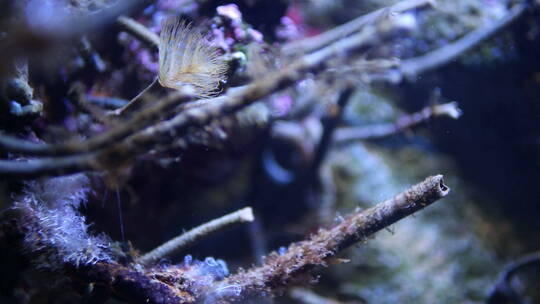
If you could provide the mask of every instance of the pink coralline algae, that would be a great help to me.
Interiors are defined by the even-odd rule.
[[[292,41],[307,36],[313,36],[319,34],[321,30],[318,30],[306,24],[302,11],[299,5],[293,3],[288,9],[286,14],[281,18],[281,22],[280,26],[276,30],[276,37],[282,40],[287,41]]]
[[[272,99],[272,107],[274,110],[276,116],[281,117],[286,116],[290,111],[292,109],[293,101],[292,97],[288,94],[282,94]]]
[[[226,5],[217,7],[216,11],[218,16],[222,21],[212,25],[212,43],[226,52],[232,52],[235,44],[240,43],[247,44],[251,42],[259,43],[263,43],[263,35],[258,31],[242,20],[242,14],[237,5],[233,4]]]
[[[218,15],[221,16],[225,17],[229,19],[234,23],[237,23],[238,25],[242,23],[242,15],[237,5],[235,4],[230,4],[226,5],[217,7],[216,11],[217,11]]]
[[[258,31],[254,29],[250,28],[248,29],[247,30],[248,36],[254,41],[258,43],[263,43],[263,34]]]

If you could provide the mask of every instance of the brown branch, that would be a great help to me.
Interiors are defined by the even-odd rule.
[[[342,250],[357,242],[364,240],[378,231],[393,224],[399,220],[420,210],[447,195],[451,189],[444,185],[442,175],[435,175],[428,178],[391,199],[378,204],[371,208],[351,215],[338,225],[330,229],[322,229],[307,240],[291,244],[286,252],[282,254],[274,252],[267,257],[261,266],[255,267],[235,274],[216,284],[214,290],[219,291],[227,287],[232,286],[243,295],[257,295],[274,291],[279,288],[288,286],[295,281],[295,277],[307,272],[315,266],[326,265],[326,261],[334,256]],[[220,297],[232,300],[239,300],[226,293]],[[217,292],[213,296],[219,298],[221,294]]]
[[[319,51],[300,58],[291,63],[288,68],[283,69],[269,75],[240,90],[236,90],[221,97],[219,102],[209,103],[202,106],[187,109],[173,118],[146,129],[128,138],[121,145],[121,151],[140,151],[140,147],[144,147],[157,141],[168,141],[172,138],[185,135],[189,128],[204,126],[214,119],[236,112],[258,100],[292,85],[297,81],[304,78],[307,73],[317,73],[326,67],[328,60],[342,54],[364,49],[385,37],[387,33],[381,33],[374,27],[368,27],[363,32],[340,41]]]
[[[146,266],[156,262],[165,257],[176,253],[183,249],[187,246],[207,236],[224,228],[238,223],[247,222],[251,222],[255,219],[251,207],[247,207],[237,211],[215,219],[194,228],[170,240],[138,258],[136,262]]]
[[[151,273],[143,273],[134,269],[114,263],[95,263],[97,264],[76,268],[67,265],[67,273],[78,280],[98,286],[102,286],[111,291],[113,296],[129,303],[140,304],[172,304],[193,303],[195,297],[185,290],[179,290],[172,288],[165,283],[155,279]]]
[[[126,32],[132,35],[143,42],[149,46],[153,48],[157,48],[159,44],[159,36],[151,31],[146,27],[142,24],[129,17],[125,16],[120,16],[117,20],[117,24]]]
[[[474,48],[486,40],[492,37],[499,32],[511,25],[522,16],[523,16],[529,6],[524,0],[523,3],[514,6],[506,16],[486,26],[477,29],[471,32],[454,42],[446,45],[436,50],[415,58],[408,59],[401,61],[399,70],[404,78],[413,79],[418,75],[433,70],[451,62],[468,51]]]
[[[461,112],[456,101],[427,107],[418,112],[402,116],[396,122],[363,126],[347,127],[341,127],[336,129],[333,134],[330,147],[334,147],[361,140],[379,139],[412,129],[419,126],[433,118],[446,117],[457,119],[461,116]],[[303,127],[298,123],[287,121],[279,121],[274,123],[272,130],[272,136],[289,142],[295,145],[305,158],[311,160],[313,154],[315,154],[313,146],[306,143]],[[276,168],[293,176],[294,174],[281,167],[270,158],[267,162],[272,164],[272,168]],[[324,177],[323,191],[325,187],[331,192],[332,187],[330,179]],[[328,194],[321,198],[324,207],[327,205],[323,202],[330,202]],[[308,178],[313,178],[317,173],[309,170]],[[322,169],[319,173],[323,174],[326,169],[323,164]],[[269,174],[273,169],[267,167]],[[328,210],[323,209],[322,215]],[[317,138],[316,140],[322,141]]]
[[[343,304],[345,303],[329,298],[323,297],[308,289],[304,288],[293,288],[289,293],[290,297],[302,303],[307,304]]]
[[[188,276],[184,273],[190,269],[185,266],[172,266],[152,268],[145,272],[138,270],[131,266],[124,266],[114,262],[99,262],[77,267],[66,263],[64,267],[74,280],[94,284],[111,291],[115,297],[134,303],[167,304],[192,303],[203,298],[211,299],[217,302],[221,300],[241,300],[242,296],[253,294],[259,295],[263,292],[272,292],[293,282],[296,277],[318,265],[324,265],[327,260],[354,243],[364,240],[372,234],[425,207],[448,194],[450,190],[444,185],[442,175],[430,177],[400,194],[365,211],[352,214],[339,224],[331,229],[322,229],[307,240],[291,244],[285,254],[272,253],[267,257],[262,265],[236,274],[209,286],[202,286],[196,281],[198,277]],[[23,238],[21,225],[5,221],[1,231]]]
[[[308,171],[308,176],[319,176],[318,172],[321,165],[324,160],[331,145],[334,132],[340,123],[342,119],[343,112],[345,107],[350,100],[354,90],[353,86],[347,86],[340,94],[335,110],[333,114],[327,121],[323,123],[323,132],[319,142],[316,148],[313,160],[310,168]]]
[[[364,27],[361,32],[341,40],[316,52],[304,56],[291,63],[289,67],[272,73],[267,76],[240,90],[236,90],[221,98],[221,102],[209,103],[200,107],[195,107],[182,112],[169,120],[156,124],[126,138],[122,141],[90,157],[80,160],[86,162],[80,167],[87,167],[99,165],[99,168],[109,169],[117,167],[126,161],[146,152],[152,147],[160,143],[169,143],[173,140],[186,134],[190,128],[199,127],[206,125],[213,120],[238,111],[258,100],[292,85],[303,78],[309,73],[317,73],[326,68],[329,60],[353,52],[364,50],[373,45],[386,39],[395,30],[396,26],[390,18],[385,27],[369,26]],[[37,176],[45,172],[41,167],[36,165],[32,173]],[[6,171],[0,165],[0,175],[5,174],[17,175],[17,173]],[[57,171],[65,170],[58,161]],[[16,167],[24,167],[24,163],[19,163]],[[50,168],[46,169],[49,174],[54,171]],[[25,168],[16,168],[20,170],[29,171]]]
[[[487,304],[508,303],[527,303],[522,300],[522,296],[512,287],[512,278],[520,271],[527,267],[535,265],[540,265],[540,250],[526,255],[506,265],[500,275],[497,283],[493,287],[489,293],[486,302]]]
[[[298,41],[288,43],[282,48],[282,52],[286,55],[302,54],[312,52],[335,42],[341,39],[351,35],[360,30],[367,24],[372,23],[385,14],[390,13],[399,13],[413,9],[433,4],[433,0],[406,0],[389,7],[385,7],[359,17],[339,26],[313,37],[306,38]]]
[[[180,104],[191,99],[191,94],[184,92],[176,92],[155,103],[155,105],[135,114],[133,118],[104,133],[91,138],[85,141],[72,141],[60,144],[48,144],[36,143],[23,140],[0,133],[0,148],[13,153],[22,153],[37,156],[54,156],[80,154],[92,152],[110,145],[114,145],[118,141],[146,127],[160,117],[166,114]]]
[[[333,139],[334,133],[341,122],[345,108],[351,99],[351,95],[354,93],[355,89],[352,85],[347,85],[340,94],[335,109],[328,111],[331,113],[327,119],[323,120],[323,131],[319,141],[315,149],[313,158],[308,169],[305,174],[301,179],[306,182],[305,188],[306,194],[306,198],[314,202],[318,202],[321,207],[319,209],[319,220],[322,224],[328,217],[334,204],[335,196],[333,196],[335,188],[332,177],[327,175],[331,174],[329,166],[324,162],[333,145]]]
[[[43,158],[17,161],[11,160],[0,160],[0,177],[33,178],[49,175],[60,175],[92,170],[92,159],[96,154],[87,154],[85,155],[68,156],[59,158]]]
[[[387,82],[395,84],[399,83],[405,79],[414,80],[417,76],[444,66],[454,61],[465,53],[477,47],[482,43],[513,24],[524,15],[529,7],[527,0],[514,6],[506,16],[485,26],[476,29],[457,40],[440,48],[417,57],[401,60],[382,59],[368,60],[361,60],[356,62],[349,66],[329,69],[325,72],[336,73],[348,73],[352,72],[360,75],[363,80],[367,82]],[[334,30],[330,30],[320,35],[326,35]],[[310,38],[314,40],[313,43],[317,43],[316,37]],[[407,3],[404,1],[397,4],[398,5]],[[369,14],[363,17],[368,18]]]
[[[396,134],[412,128],[421,124],[431,119],[431,118],[444,116],[456,119],[460,118],[461,112],[456,102],[452,102],[448,103],[427,107],[418,112],[400,117],[396,122],[383,124],[357,127],[343,127],[338,129],[334,134],[334,142],[337,144],[345,144],[354,141],[381,138]]]

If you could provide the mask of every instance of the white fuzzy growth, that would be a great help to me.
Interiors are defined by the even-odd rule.
[[[47,179],[28,183],[23,196],[21,196],[14,207],[23,213],[21,221],[22,228],[25,232],[24,244],[26,250],[37,255],[35,262],[38,267],[59,270],[67,263],[76,267],[92,264],[102,261],[111,261],[112,259],[107,250],[110,244],[109,238],[102,236],[94,236],[89,234],[85,219],[78,211],[79,207],[86,202],[86,198],[89,191],[87,178],[81,174]]]
[[[73,175],[50,178],[27,182],[24,190],[25,198],[43,203],[46,207],[53,208],[61,208],[65,206],[71,206],[76,209],[86,202],[89,189],[88,184],[89,182],[87,177],[81,174],[75,174]]]
[[[227,299],[237,299],[241,296],[242,290],[241,286],[235,284],[231,284],[217,283],[216,286],[205,294],[204,300],[204,304],[218,303],[220,300]]]
[[[197,95],[202,98],[213,96],[218,92],[220,82],[225,80],[225,74],[227,70],[227,64],[219,55],[217,48],[211,45],[199,29],[176,18],[168,18],[164,23],[160,36],[159,51],[159,81],[162,86],[177,89],[190,85],[194,87]]]
[[[198,285],[198,288],[203,289],[209,286],[214,282],[218,280],[221,280],[226,277],[229,273],[227,265],[223,260],[219,259],[215,259],[211,257],[207,257],[204,261],[193,260],[191,256],[189,255],[184,258],[184,268],[186,266],[185,277],[193,281],[195,285]]]
[[[223,298],[236,298],[240,296],[242,290],[240,286],[233,284],[226,284],[218,281],[222,280],[229,275],[229,271],[226,262],[220,259],[216,259],[212,257],[208,257],[203,261],[193,260],[191,255],[184,256],[184,266],[185,270],[183,274],[184,278],[192,282],[190,286],[195,293],[205,295],[201,298],[203,304],[216,303]]]

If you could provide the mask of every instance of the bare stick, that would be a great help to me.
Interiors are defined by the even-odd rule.
[[[209,235],[210,234],[237,223],[250,222],[254,220],[253,212],[251,207],[247,207],[213,220],[190,230],[170,240],[147,253],[137,259],[137,263],[144,265],[149,265],[178,252],[188,246]]]
[[[367,24],[373,22],[378,18],[387,12],[394,13],[399,13],[424,6],[432,4],[433,0],[409,0],[407,1],[402,1],[392,6],[382,8],[352,20],[342,25],[327,31],[316,36],[307,38],[286,44],[282,49],[282,52],[286,55],[300,54],[312,52],[325,46],[335,42],[340,39],[347,37],[358,31]]]
[[[323,216],[329,215],[335,200],[335,186],[333,183],[333,178],[329,176],[331,170],[324,162],[332,146],[334,133],[341,121],[345,108],[350,100],[355,88],[349,84],[342,90],[339,96],[335,110],[333,110],[327,119],[323,121],[323,131],[320,139],[315,149],[313,158],[304,178],[307,184],[306,191],[308,191],[307,197],[311,198],[319,202],[321,208],[319,208],[320,221],[322,222],[328,218]]]
[[[133,19],[126,16],[121,16],[117,18],[117,22],[121,27],[124,31],[132,35],[145,43],[150,47],[157,48],[159,41],[159,36],[151,31],[146,27]]]
[[[529,266],[540,264],[540,250],[526,255],[506,265],[501,273],[497,282],[490,291],[486,301],[487,304],[506,303],[525,303],[517,291],[512,286],[512,278],[520,271]]]
[[[177,92],[173,93],[161,100],[157,101],[155,105],[137,113],[129,120],[106,132],[91,138],[85,141],[74,141],[58,144],[50,144],[36,143],[16,138],[0,133],[0,147],[8,151],[15,153],[23,153],[36,156],[41,155],[54,156],[69,155],[93,152],[109,145],[113,145],[118,141],[144,128],[161,116],[167,113],[178,105],[192,98],[192,95],[187,92]]]
[[[282,254],[274,252],[269,255],[261,266],[255,267],[235,274],[216,284],[215,289],[220,291],[229,286],[233,286],[243,295],[266,293],[274,291],[293,282],[295,277],[317,266],[324,265],[328,259],[334,257],[337,253],[355,243],[363,240],[380,230],[393,224],[399,220],[420,210],[447,195],[451,189],[444,185],[442,175],[431,176],[431,177],[390,199],[364,211],[355,213],[336,226],[330,229],[322,229],[307,240],[291,244],[286,252]],[[229,297],[230,293],[222,293],[215,296]],[[230,300],[241,300],[237,297]]]
[[[540,264],[540,250],[526,255],[521,257],[515,261],[512,262],[506,265],[501,275],[501,279],[509,281],[511,277],[515,275],[516,273],[524,268],[533,264]]]
[[[290,297],[302,303],[307,304],[344,304],[336,300],[320,296],[311,290],[304,288],[293,288],[289,293]]]
[[[460,118],[461,112],[456,101],[448,103],[427,107],[418,112],[401,117],[395,123],[390,123],[367,126],[355,127],[343,127],[336,130],[334,134],[334,142],[337,144],[344,144],[353,141],[380,138],[386,137],[403,131],[411,128],[429,120],[431,118],[444,116],[456,119]]]
[[[500,31],[512,24],[522,16],[528,7],[526,3],[515,5],[506,16],[484,27],[479,28],[473,31],[456,41],[436,50],[415,58],[403,60],[400,65],[400,70],[404,77],[409,79],[413,79],[418,75],[433,70],[450,62],[478,45],[482,42],[488,39]]]
[[[337,104],[337,108],[333,116],[326,121],[323,126],[324,127],[322,136],[316,148],[315,154],[308,174],[311,176],[318,176],[318,172],[321,165],[325,158],[330,147],[332,142],[332,138],[336,129],[341,121],[344,109],[351,98],[350,98],[354,91],[354,88],[351,86],[347,86],[340,94]]]
[[[383,31],[375,26],[367,26],[359,33],[348,37],[318,51],[295,60],[289,67],[270,74],[252,84],[224,96],[220,102],[210,103],[203,106],[189,109],[180,113],[171,119],[147,128],[126,138],[121,142],[83,161],[88,163],[80,166],[89,166],[88,162],[94,165],[100,164],[101,168],[113,168],[118,165],[118,160],[132,159],[138,155],[147,152],[149,148],[159,143],[168,143],[173,139],[186,134],[190,128],[203,126],[215,119],[236,112],[258,100],[292,85],[309,73],[317,73],[326,68],[329,59],[338,57],[343,54],[363,50],[387,38],[394,28],[390,25]],[[35,165],[33,174],[38,175],[44,169]],[[59,172],[65,169],[60,165],[56,168]],[[21,162],[18,167],[25,166]],[[0,167],[0,174],[4,173]],[[50,174],[51,168],[47,168]]]
[[[20,161],[6,160],[0,160],[0,177],[6,177],[29,178],[34,178],[46,175],[61,175],[90,170],[92,169],[91,160],[94,155],[90,154],[86,155],[67,156],[60,158],[43,158]]]

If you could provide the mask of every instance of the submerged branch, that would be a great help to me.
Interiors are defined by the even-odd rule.
[[[221,97],[220,102],[206,104],[200,107],[187,109],[170,119],[156,124],[129,136],[117,144],[113,144],[110,148],[98,151],[89,157],[80,159],[78,166],[83,167],[108,168],[112,169],[139,155],[145,153],[156,144],[170,141],[186,134],[190,128],[205,126],[213,120],[234,113],[263,98],[292,85],[303,78],[309,73],[321,72],[327,65],[328,59],[337,57],[338,55],[364,49],[384,39],[390,32],[381,32],[374,25],[366,28],[360,33],[339,41],[332,45],[298,59],[287,68],[275,72],[240,90],[236,90]],[[30,172],[35,176],[50,174],[58,174],[65,171],[61,157],[55,172],[54,168],[35,166],[23,169]],[[6,170],[0,169],[0,175],[18,175],[18,170],[11,172],[8,165],[10,161],[6,161]],[[24,162],[19,162],[16,167],[24,167]]]
[[[540,250],[526,255],[506,265],[501,274],[497,283],[494,285],[487,298],[486,304],[509,303],[526,303],[512,285],[512,278],[519,272],[528,267],[536,265],[536,266],[540,265]]]
[[[290,297],[302,303],[307,304],[345,304],[339,301],[321,296],[310,290],[305,288],[293,288],[289,293]]]
[[[85,155],[68,156],[59,158],[42,158],[17,161],[13,160],[0,160],[0,176],[5,177],[28,178],[35,178],[46,175],[58,175],[67,174],[90,170],[92,169],[91,159],[96,155],[93,154],[89,154]]]
[[[467,34],[463,37],[452,43],[446,45],[434,51],[425,54],[421,56],[401,61],[399,70],[404,77],[408,79],[412,79],[421,74],[433,70],[451,62],[461,55],[477,46],[481,43],[512,24],[522,16],[530,5],[523,3],[513,7],[508,14],[499,20],[488,25],[477,29]]]
[[[247,207],[213,220],[190,230],[172,239],[161,245],[137,259],[137,262],[143,265],[149,265],[156,262],[166,257],[174,254],[180,251],[186,247],[211,234],[224,228],[238,223],[249,222],[254,220],[253,212],[251,207]]]
[[[118,141],[127,137],[146,127],[158,118],[185,101],[190,100],[192,96],[189,92],[176,92],[156,102],[153,106],[138,112],[129,120],[106,132],[91,138],[85,141],[73,141],[57,144],[50,144],[36,143],[16,138],[0,133],[0,148],[13,153],[22,153],[35,156],[55,156],[80,154],[92,152],[108,146],[113,145]],[[157,81],[152,83],[149,87],[153,86]],[[137,97],[134,100],[141,98]]]
[[[218,283],[219,286],[236,286],[242,295],[257,294],[274,291],[279,288],[285,287],[294,282],[295,277],[302,274],[316,266],[325,265],[327,260],[333,257],[342,250],[355,243],[363,240],[380,230],[393,224],[399,220],[420,210],[447,195],[450,190],[443,182],[443,175],[431,176],[391,199],[390,199],[364,211],[352,214],[339,224],[331,229],[322,229],[307,240],[291,244],[286,252],[282,254],[274,252],[268,256],[262,265],[237,273]]]
[[[284,254],[272,253],[266,258],[262,265],[238,273],[203,288],[196,287],[194,279],[185,266],[172,265],[143,271],[133,265],[125,266],[113,261],[107,262],[86,263],[85,265],[77,265],[64,261],[63,268],[77,281],[90,283],[104,287],[116,297],[134,303],[166,304],[191,303],[204,299],[239,301],[244,296],[272,292],[288,286],[300,275],[319,265],[326,265],[327,260],[354,243],[364,240],[376,232],[393,224],[397,221],[422,209],[448,194],[450,190],[443,183],[443,177],[439,175],[430,177],[400,194],[365,211],[352,214],[339,224],[330,229],[322,229],[307,240],[291,244]],[[240,219],[247,221],[252,219],[250,207],[213,221],[198,228],[199,232],[187,232],[192,235],[185,240],[192,240],[221,226],[216,222],[227,223],[236,222]],[[24,231],[19,231],[20,225],[2,225],[2,232],[16,235],[22,239]],[[40,254],[46,254],[50,251],[55,252],[54,248],[42,248],[51,250],[45,250]]]
[[[400,13],[424,6],[431,5],[434,0],[409,0],[405,1],[401,1],[392,6],[379,9],[365,15],[363,15],[344,24],[327,31],[316,36],[289,43],[283,47],[282,51],[285,55],[289,55],[309,53],[336,42],[341,39],[351,35],[360,30],[366,25],[375,21],[386,13]]]
[[[308,173],[311,176],[318,176],[318,172],[329,150],[332,145],[332,138],[338,126],[341,122],[343,113],[345,108],[347,104],[350,100],[354,90],[353,86],[347,86],[340,94],[333,116],[329,117],[323,124],[324,129],[320,140],[316,148],[314,157],[312,162],[311,167]]]
[[[120,16],[117,20],[118,25],[126,32],[132,35],[138,39],[142,41],[151,47],[157,48],[159,41],[159,36],[151,31],[146,27],[132,18],[125,16]]]
[[[352,141],[372,139],[382,138],[402,132],[425,122],[432,118],[446,116],[457,120],[461,116],[461,111],[456,102],[448,103],[427,107],[418,112],[400,117],[396,122],[390,123],[357,127],[344,127],[337,129],[334,135],[334,140],[336,144],[345,144]]]

